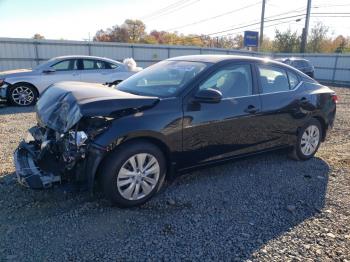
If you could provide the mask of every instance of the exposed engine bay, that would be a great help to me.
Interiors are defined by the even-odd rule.
[[[85,161],[89,148],[89,142],[93,140],[95,136],[107,129],[110,123],[109,119],[102,117],[93,117],[95,118],[83,119],[73,128],[66,133],[60,133],[49,128],[38,126],[30,127],[27,139],[21,143],[15,153],[16,168],[18,179],[23,185],[38,189],[51,187],[55,182],[68,181],[75,181],[84,180],[80,174],[85,167]]]
[[[28,138],[21,142],[14,154],[17,178],[21,184],[36,189],[51,187],[56,182],[66,181],[87,182],[91,190],[97,168],[105,153],[111,149],[109,142],[96,143],[96,138],[103,133],[112,141],[119,138],[113,133],[106,132],[112,124],[120,118],[131,115],[151,107],[158,102],[158,98],[152,97],[145,97],[119,91],[102,85],[74,82],[62,82],[52,86],[45,91],[36,106],[37,125],[29,129]]]

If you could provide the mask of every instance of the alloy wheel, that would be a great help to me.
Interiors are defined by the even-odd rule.
[[[306,156],[312,155],[317,149],[318,146],[320,141],[320,132],[319,128],[315,125],[310,125],[310,126],[306,128],[301,138],[301,152]]]
[[[33,91],[30,87],[24,86],[19,86],[15,88],[14,89],[11,95],[13,100],[17,105],[24,106],[30,105],[33,102],[35,95]]]
[[[157,160],[153,155],[146,153],[138,153],[131,157],[124,163],[119,171],[117,178],[117,184],[118,190],[122,197],[128,200],[138,200],[143,198],[150,194],[156,186],[158,182],[160,174],[160,168],[159,164]]]

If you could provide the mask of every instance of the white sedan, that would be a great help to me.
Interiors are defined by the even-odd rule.
[[[117,84],[142,69],[137,67],[133,59],[125,59],[123,63],[110,59],[92,56],[62,56],[51,59],[31,70],[23,69],[8,71],[0,73],[0,99],[9,101],[12,105],[23,106],[33,105],[42,92],[51,85],[57,82],[66,81],[76,81],[113,84]]]

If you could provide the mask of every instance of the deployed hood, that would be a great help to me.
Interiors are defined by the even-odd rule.
[[[153,106],[160,100],[156,97],[141,96],[119,91],[103,85],[78,82],[61,82],[51,86],[43,93],[36,106],[37,117],[40,124],[55,130],[61,133],[65,133],[70,129],[83,117],[103,116],[104,117],[119,117],[123,111],[135,112],[140,111]]]
[[[0,78],[7,77],[20,76],[24,76],[29,74],[33,72],[33,70],[29,69],[17,69],[15,70],[1,71],[0,74]]]

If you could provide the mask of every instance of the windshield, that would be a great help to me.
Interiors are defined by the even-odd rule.
[[[125,80],[116,87],[119,90],[135,94],[163,97],[170,97],[175,95],[183,89],[186,84],[207,67],[207,63],[184,61],[173,61],[165,60],[149,67]]]

